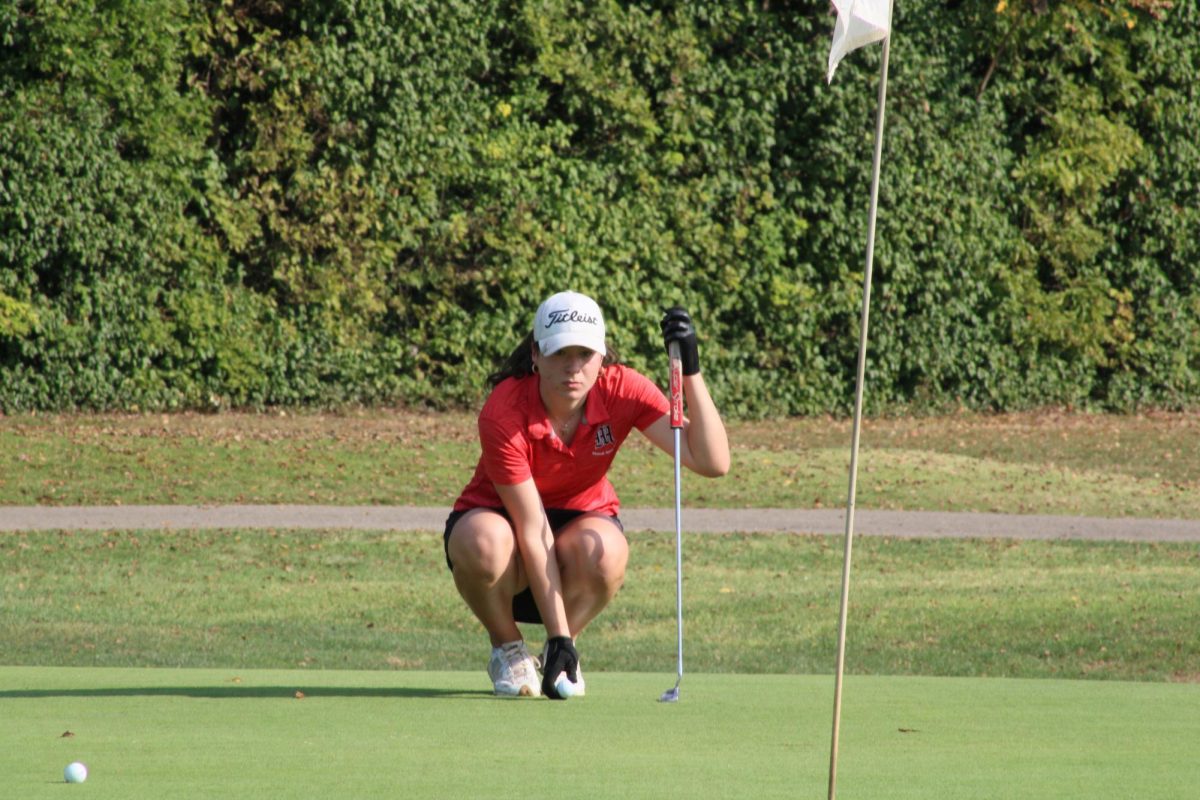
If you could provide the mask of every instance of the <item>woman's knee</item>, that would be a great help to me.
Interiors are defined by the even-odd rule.
[[[563,551],[560,561],[560,567],[567,579],[585,582],[592,589],[601,591],[611,596],[623,585],[629,553],[627,540],[616,525],[604,519],[594,522],[584,517],[580,523],[561,534],[558,540]]]
[[[505,518],[498,514],[487,512],[481,512],[463,517],[451,532],[447,547],[447,551],[456,575],[470,575],[489,582],[498,580],[514,568],[517,554],[515,540],[511,527]]]

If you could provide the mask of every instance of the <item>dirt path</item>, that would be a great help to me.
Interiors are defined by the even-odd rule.
[[[441,531],[448,509],[395,506],[228,506],[156,506],[0,507],[0,531],[237,528],[333,528]],[[1073,517],[1042,515],[1023,516],[981,513],[876,511],[860,509],[855,514],[855,535],[881,535],[909,538],[992,538],[1071,539],[1200,542],[1200,520],[1175,520]],[[730,532],[785,532],[842,535],[845,531],[845,509],[815,510],[766,509],[683,509],[683,529],[689,533]],[[621,516],[628,530],[674,531],[673,509],[623,509]]]

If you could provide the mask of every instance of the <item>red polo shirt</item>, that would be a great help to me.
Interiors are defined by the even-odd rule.
[[[494,388],[480,413],[478,423],[482,453],[474,475],[454,505],[456,511],[480,507],[503,507],[494,484],[513,485],[532,477],[545,507],[618,514],[619,500],[606,475],[618,449],[633,428],[642,430],[669,412],[669,404],[662,391],[643,375],[623,365],[606,366],[586,398],[584,417],[569,447],[562,442],[553,430],[539,392],[539,376],[506,379]]]

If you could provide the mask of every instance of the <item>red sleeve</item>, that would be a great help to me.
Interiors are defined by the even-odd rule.
[[[494,484],[507,485],[514,485],[532,477],[531,466],[531,448],[524,430],[518,425],[513,425],[511,420],[498,419],[482,415],[479,421],[479,431],[481,446],[481,462],[488,477]]]
[[[624,384],[621,395],[636,406],[633,416],[633,424],[639,430],[643,430],[665,415],[669,414],[670,408],[669,402],[661,389],[645,376],[631,369],[626,371]]]

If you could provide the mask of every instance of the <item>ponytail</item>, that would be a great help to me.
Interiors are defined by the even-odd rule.
[[[533,344],[533,334],[531,330],[521,341],[514,351],[510,354],[497,371],[489,375],[487,379],[488,386],[493,388],[508,377],[521,378],[533,374],[532,348]]]

